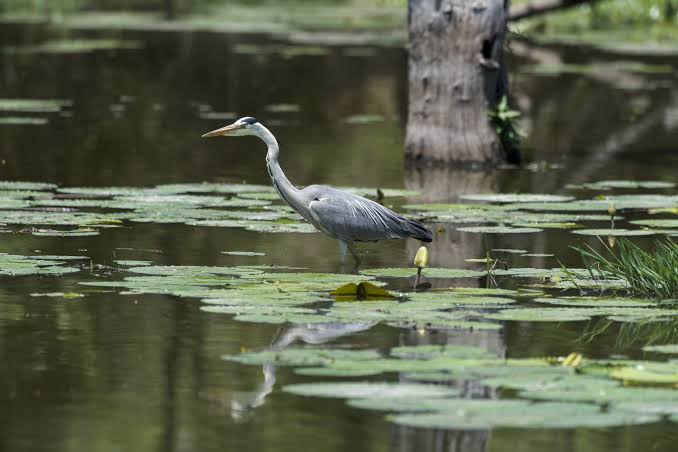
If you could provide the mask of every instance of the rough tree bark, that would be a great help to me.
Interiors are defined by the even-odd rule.
[[[409,0],[408,11],[409,33],[409,108],[406,141],[406,157],[410,160],[450,164],[493,165],[505,160],[504,149],[488,117],[488,110],[508,93],[508,84],[502,56],[510,0]]]

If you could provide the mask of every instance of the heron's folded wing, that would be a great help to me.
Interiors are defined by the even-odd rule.
[[[323,231],[337,238],[347,241],[371,241],[403,237],[402,218],[379,204],[364,198],[356,196],[349,196],[343,197],[329,196],[310,203],[309,208],[317,227]]]

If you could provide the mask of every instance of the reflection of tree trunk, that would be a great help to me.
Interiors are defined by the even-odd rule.
[[[502,52],[509,1],[499,0],[486,0],[482,2],[443,0],[409,0],[409,111],[406,142],[406,154],[409,159],[449,163],[496,164],[505,158],[500,140],[488,119],[488,106],[494,105],[508,90]]]
[[[487,452],[490,435],[490,430],[475,430],[471,431],[457,430],[442,430],[420,429],[401,426],[393,426],[391,435],[399,452],[414,452],[422,450],[438,452],[454,452],[458,451],[473,452]],[[499,358],[506,358],[506,343],[505,338],[501,330],[449,330],[441,329],[433,333],[429,331],[424,335],[410,329],[402,329],[400,335],[400,345],[410,345],[445,344],[466,345],[483,347]],[[476,381],[466,381],[454,383],[462,392],[462,398],[497,398],[496,390],[490,389]],[[407,381],[401,376],[401,381]]]
[[[405,180],[405,186],[409,189],[418,191],[422,193],[421,202],[428,202],[443,201],[454,202],[458,200],[459,195],[474,193],[489,193],[497,191],[498,177],[501,173],[497,171],[487,172],[462,170],[443,167],[441,168],[408,168]],[[432,229],[435,234],[433,243],[429,246],[431,267],[464,268],[469,266],[464,259],[481,257],[485,255],[485,242],[482,234],[468,234],[461,241],[461,234],[447,224],[445,230],[438,232],[433,224]],[[421,244],[414,241],[408,241],[408,261],[413,260],[417,250]]]
[[[165,14],[166,19],[169,20],[174,20],[176,16],[176,11],[175,7],[174,0],[164,0]]]

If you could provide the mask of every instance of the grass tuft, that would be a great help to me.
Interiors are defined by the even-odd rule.
[[[605,256],[589,245],[573,248],[579,252],[585,266],[593,278],[599,279],[614,278],[623,279],[627,281],[630,291],[638,295],[650,296],[660,299],[678,298],[678,244],[672,240],[656,241],[653,250],[646,251],[626,238],[617,241],[618,249],[616,253],[603,242],[606,249]]]

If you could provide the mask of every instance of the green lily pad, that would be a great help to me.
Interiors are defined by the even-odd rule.
[[[114,262],[119,265],[127,267],[134,267],[147,266],[152,265],[152,261],[138,260],[115,260]]]
[[[477,233],[505,234],[526,233],[534,233],[543,231],[540,229],[529,227],[521,227],[499,226],[478,226],[476,227],[467,227],[457,228],[457,230],[462,232]]]
[[[612,189],[666,189],[675,187],[675,183],[660,181],[642,181],[620,180],[608,180],[606,181],[601,181],[576,185],[568,185],[564,188],[573,189],[607,190]]]
[[[678,354],[678,344],[665,344],[661,345],[648,345],[643,347],[643,351],[649,351],[659,353]]]
[[[49,256],[42,257],[38,256],[25,256],[0,253],[0,275],[14,276],[33,275],[59,275],[81,271],[80,268],[67,265],[67,260],[53,259]]]
[[[30,46],[15,47],[11,48],[11,52],[22,53],[37,53],[60,54],[80,54],[85,52],[89,52],[105,50],[132,50],[142,48],[144,44],[140,41],[104,39],[54,39],[38,45]]]
[[[584,389],[580,387],[574,387],[557,389],[521,391],[519,395],[530,399],[547,400],[554,400],[570,402],[584,402],[607,403],[632,402],[669,402],[678,403],[678,391],[670,389],[656,388],[648,388],[613,386],[615,387],[603,388],[597,387],[589,389]]]
[[[0,125],[35,125],[39,126],[48,124],[49,120],[47,118],[37,117],[33,117],[20,116],[16,117],[0,117]]]
[[[630,223],[642,226],[652,227],[653,228],[678,228],[678,219],[650,219],[648,220],[638,220],[630,221]]]
[[[513,227],[522,228],[553,229],[570,229],[577,228],[582,226],[577,223],[571,222],[533,222],[535,223],[527,222],[517,222],[512,224]]]
[[[401,346],[392,348],[390,352],[391,356],[407,359],[422,359],[429,360],[435,358],[445,357],[456,358],[484,358],[491,359],[496,358],[484,348],[480,347],[462,345],[449,344],[445,345],[431,345]]]
[[[461,199],[476,201],[494,202],[499,203],[520,203],[527,202],[525,203],[544,202],[563,202],[572,200],[574,198],[570,196],[538,194],[515,194],[480,194],[462,195]]]
[[[656,232],[649,230],[638,230],[616,229],[582,229],[578,230],[572,231],[573,233],[582,235],[601,236],[641,236],[654,235]]]
[[[464,295],[477,295],[484,296],[482,295],[493,296],[521,296],[522,292],[518,290],[495,288],[466,287],[453,287],[446,290]],[[540,293],[538,290],[536,293]]]
[[[20,112],[31,113],[55,113],[60,111],[64,108],[69,106],[73,103],[67,100],[45,99],[9,99],[5,98],[0,100],[0,111]]]
[[[384,122],[385,120],[384,116],[379,115],[362,114],[364,115],[354,115],[344,118],[344,122],[348,124],[367,124]]]
[[[283,391],[298,395],[317,397],[344,398],[368,398],[372,399],[407,398],[446,397],[451,397],[459,394],[459,389],[436,385],[409,383],[383,383],[361,382],[331,382],[325,383],[294,384],[283,387]]]
[[[274,364],[277,366],[314,366],[330,364],[338,360],[365,361],[371,361],[380,358],[380,354],[374,350],[355,350],[333,349],[295,348],[288,348],[279,350],[269,350],[245,353],[236,355],[223,355],[222,359],[250,365]]]
[[[639,307],[652,306],[656,305],[656,302],[652,300],[646,300],[621,297],[615,297],[611,298],[607,297],[562,297],[560,298],[535,298],[534,302],[549,304],[553,305],[572,306],[601,307],[609,306],[628,307]]]
[[[57,185],[55,184],[40,182],[12,181],[0,181],[0,196],[3,196],[3,191],[8,190],[26,190],[30,191],[34,190],[38,191],[43,190],[52,190],[57,188]]]
[[[568,403],[553,403],[525,404],[521,401],[507,400],[463,400],[454,407],[440,412],[403,414],[392,416],[388,418],[394,423],[413,427],[470,430],[477,429],[484,430],[496,427],[527,428],[572,428],[581,427],[600,428],[624,425],[633,425],[657,422],[660,417],[650,414],[642,414],[619,411],[604,411],[596,405]]]
[[[486,318],[497,320],[530,321],[547,321],[551,322],[570,321],[581,321],[589,319],[596,316],[605,316],[609,318],[627,317],[633,321],[637,321],[641,319],[649,321],[678,315],[678,310],[672,310],[655,308],[637,307],[626,307],[606,306],[608,307],[568,308],[548,308],[544,307],[536,308],[524,308],[506,309],[494,314],[486,314]]]
[[[674,386],[678,384],[678,365],[668,366],[658,363],[652,364],[622,367],[615,369],[610,372],[611,377],[626,382],[624,383],[658,385],[669,385]],[[670,368],[667,371],[666,367]]]
[[[78,237],[95,236],[100,234],[100,232],[96,230],[92,229],[61,230],[48,229],[37,229],[30,232],[34,236],[57,237]]]
[[[74,299],[81,298],[85,296],[84,294],[72,292],[49,292],[47,293],[31,293],[30,296],[33,297],[42,297],[55,298]]]
[[[504,297],[492,296],[465,296],[453,293],[436,291],[434,292],[421,292],[407,293],[410,303],[415,303],[421,306],[425,304],[432,307],[438,307],[438,309],[453,308],[457,306],[486,305],[492,306],[497,305],[501,305],[515,303],[514,299]]]
[[[422,270],[422,275],[428,278],[465,278],[482,277],[487,273],[473,270],[461,269],[431,268],[426,268]],[[417,268],[376,268],[364,270],[360,274],[372,276],[398,278],[416,276]]]

